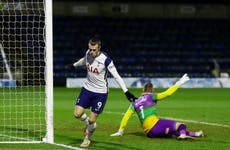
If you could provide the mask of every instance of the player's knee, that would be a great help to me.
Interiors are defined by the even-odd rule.
[[[96,122],[98,116],[99,115],[95,113],[91,113],[89,116],[89,124],[92,124]]]
[[[179,123],[177,129],[177,131],[186,130],[186,125],[183,123]]]
[[[78,119],[79,118],[81,117],[82,113],[79,113],[75,111],[74,113],[74,117]]]
[[[178,122],[177,122],[175,126],[175,130],[179,130],[178,129],[182,123]]]
[[[94,124],[96,121],[96,119],[89,118],[89,124]]]
[[[84,108],[80,106],[75,106],[74,115],[75,118],[80,118],[84,113]]]

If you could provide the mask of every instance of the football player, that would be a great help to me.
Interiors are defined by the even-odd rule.
[[[124,134],[124,130],[129,119],[135,111],[136,112],[140,121],[145,134],[149,137],[151,138],[156,137],[172,137],[173,135],[177,136],[178,139],[192,139],[195,137],[199,137],[204,136],[203,131],[193,132],[191,132],[187,131],[187,127],[184,123],[180,123],[173,120],[167,120],[158,118],[156,114],[156,107],[157,102],[171,95],[183,84],[190,79],[189,78],[185,73],[181,79],[175,83],[175,84],[165,91],[160,93],[154,93],[153,83],[148,82],[144,85],[142,94],[139,98],[132,102],[122,119],[118,132],[110,135],[113,136],[121,136]]]
[[[80,93],[77,99],[74,114],[75,117],[80,120],[85,122],[86,126],[84,131],[85,137],[80,147],[87,147],[90,145],[91,139],[93,133],[96,128],[96,123],[97,117],[101,114],[106,103],[108,92],[107,73],[110,72],[125,94],[128,100],[132,101],[136,98],[133,94],[129,92],[123,80],[118,73],[114,64],[111,58],[105,53],[101,49],[101,42],[98,37],[94,37],[89,40],[88,45],[88,49],[86,52],[85,56],[73,64],[74,67],[82,66],[86,66],[87,70],[87,77],[82,88]],[[91,107],[91,111],[88,117],[84,111],[86,109]]]

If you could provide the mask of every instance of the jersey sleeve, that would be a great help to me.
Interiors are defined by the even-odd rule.
[[[158,100],[159,100],[163,99],[171,95],[175,92],[176,92],[179,87],[179,86],[175,84],[176,85],[171,86],[170,88],[163,92],[156,94],[154,98],[153,96],[153,99]]]
[[[128,90],[123,80],[118,73],[116,68],[113,63],[113,61],[110,61],[110,63],[107,62],[107,66],[108,64],[107,68],[112,75],[115,79],[116,81],[122,89],[124,93],[128,91]]]
[[[72,65],[75,67],[82,66],[86,64],[86,57],[89,51],[90,50],[87,50],[84,57],[80,59]]]
[[[130,105],[123,117],[120,124],[119,130],[125,131],[124,130],[125,128],[128,122],[128,121],[133,114],[134,113],[134,109],[132,105]]]
[[[86,58],[84,57],[80,59],[72,65],[75,67],[82,66],[86,64]]]

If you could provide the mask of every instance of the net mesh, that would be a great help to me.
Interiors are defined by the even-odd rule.
[[[1,47],[0,68],[0,136],[0,142],[9,141],[40,141],[45,135],[46,126],[45,117],[45,96],[46,98],[45,89],[45,25],[44,2],[40,0],[31,0],[28,2],[21,0],[9,0],[0,2],[0,43]],[[11,71],[10,72],[6,70],[7,68]],[[9,79],[11,75],[13,79]]]

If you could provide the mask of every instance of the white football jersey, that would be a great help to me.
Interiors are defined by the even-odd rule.
[[[105,53],[101,52],[98,57],[92,58],[89,54],[89,49],[86,53],[85,57],[78,61],[85,63],[87,70],[87,77],[84,83],[83,87],[90,91],[98,93],[107,93],[108,91],[108,86],[107,77],[108,71],[111,73],[116,80],[117,82],[124,92],[125,92],[128,90],[124,82],[118,73],[113,63],[113,62]],[[78,62],[74,63],[77,64]]]

